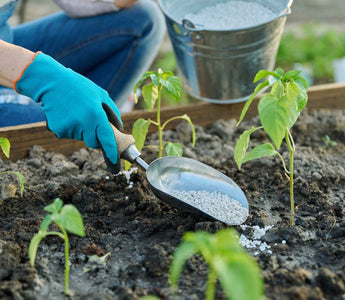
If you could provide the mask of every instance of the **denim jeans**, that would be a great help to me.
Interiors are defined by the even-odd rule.
[[[163,16],[156,5],[152,0],[140,0],[131,7],[112,13],[83,18],[71,18],[62,12],[47,16],[47,17],[20,25],[13,28],[13,43],[35,52],[40,51],[53,57],[62,64],[87,77],[103,88],[107,90],[110,96],[120,108],[130,94],[136,82],[145,71],[149,68],[157,54],[165,32],[165,24]],[[11,89],[0,88],[0,126],[10,126],[46,120],[37,103],[29,101],[22,96],[18,95]],[[41,82],[44,84],[44,77]]]

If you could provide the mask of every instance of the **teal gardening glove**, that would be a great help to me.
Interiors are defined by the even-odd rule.
[[[36,102],[40,102],[47,120],[47,127],[56,134],[57,138],[67,138],[71,139],[84,140],[86,146],[92,148],[102,148],[105,159],[111,172],[118,173],[120,169],[120,161],[114,134],[109,121],[115,125],[118,129],[122,130],[122,123],[119,110],[106,91],[88,79],[68,68],[66,68],[49,56],[39,52],[35,54],[32,62],[25,68],[21,76],[15,83],[15,88],[18,93],[25,95],[31,98]]]

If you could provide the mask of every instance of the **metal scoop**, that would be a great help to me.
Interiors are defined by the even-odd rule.
[[[209,166],[198,161],[189,158],[169,156],[156,159],[149,166],[140,156],[141,154],[135,146],[135,141],[132,135],[122,133],[112,125],[118,147],[120,157],[132,163],[136,163],[146,171],[146,177],[151,188],[156,197],[172,206],[186,210],[192,213],[208,217],[209,218],[222,221],[230,225],[238,225],[243,223],[246,219],[248,215],[248,204],[246,196],[239,186],[232,180],[220,172]],[[238,201],[247,212],[246,217],[240,221],[226,221],[222,220],[216,215],[211,215],[203,209],[199,207],[191,205],[185,201],[174,196],[176,191],[204,191],[212,193],[216,191],[220,193],[228,196],[232,199]]]

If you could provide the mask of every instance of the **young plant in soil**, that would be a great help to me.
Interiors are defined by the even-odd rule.
[[[183,270],[184,265],[188,259],[197,254],[201,255],[208,267],[208,277],[206,291],[206,300],[211,300],[215,299],[215,294],[217,279],[218,278],[221,286],[227,298],[233,300],[253,300],[264,299],[264,286],[260,268],[254,259],[247,253],[243,249],[238,240],[238,235],[236,231],[231,228],[220,230],[214,234],[202,231],[196,232],[188,232],[184,234],[182,243],[178,247],[174,253],[170,269],[170,285],[176,291],[178,280]]]
[[[267,156],[279,155],[290,183],[290,205],[291,209],[290,218],[290,225],[294,226],[294,217],[295,213],[294,208],[294,162],[295,144],[291,133],[291,129],[297,120],[301,112],[307,103],[308,97],[307,93],[308,85],[305,79],[299,75],[299,71],[292,70],[285,73],[281,68],[278,68],[272,72],[264,70],[258,71],[253,82],[257,82],[270,76],[270,78],[258,84],[253,93],[246,103],[243,109],[237,125],[241,123],[250,105],[257,94],[266,87],[270,87],[270,92],[266,94],[259,100],[258,109],[259,118],[262,126],[258,127],[252,127],[242,133],[234,149],[234,157],[238,167],[240,170],[243,163],[252,160]],[[263,129],[274,143],[266,143],[255,147],[247,153],[248,146],[251,134],[259,129]],[[289,152],[289,169],[282,155],[279,152],[284,138]]]
[[[46,215],[41,224],[39,232],[32,238],[29,247],[29,257],[31,266],[34,266],[37,251],[40,243],[43,238],[50,235],[55,235],[63,239],[65,243],[65,262],[64,285],[64,293],[66,296],[68,291],[69,275],[70,268],[69,259],[69,240],[68,236],[67,231],[79,236],[84,237],[85,235],[84,227],[82,217],[76,207],[72,205],[63,205],[61,198],[56,198],[52,203],[43,209],[51,214]],[[60,228],[61,232],[55,231],[48,231],[49,227],[53,222]]]
[[[4,172],[0,172],[0,174],[13,174],[17,176],[19,181],[20,187],[20,191],[21,197],[23,197],[24,187],[25,178],[24,177],[20,172],[10,171],[6,171]],[[9,158],[10,154],[10,143],[8,139],[3,137],[0,137],[0,147],[2,150],[2,151],[7,158]]]
[[[182,147],[179,143],[163,142],[163,132],[167,125],[172,121],[180,119],[188,122],[192,129],[192,139],[193,147],[195,144],[195,128],[189,116],[185,114],[180,116],[176,116],[169,119],[162,124],[161,121],[161,96],[164,89],[176,102],[180,102],[181,98],[181,93],[182,87],[181,80],[171,72],[164,72],[160,69],[157,71],[149,71],[143,74],[140,80],[136,84],[133,91],[137,102],[138,100],[136,94],[137,90],[146,80],[151,81],[142,87],[142,94],[148,110],[152,111],[156,104],[157,112],[156,121],[150,119],[146,120],[141,118],[136,121],[133,126],[132,134],[136,142],[136,145],[139,151],[143,148],[150,125],[152,124],[157,127],[159,139],[158,152],[158,157],[162,157],[163,149],[165,149],[167,156],[182,156],[183,151]]]
[[[337,143],[337,142],[333,140],[327,135],[326,135],[322,137],[322,139],[324,143],[326,148],[332,148],[336,147]]]

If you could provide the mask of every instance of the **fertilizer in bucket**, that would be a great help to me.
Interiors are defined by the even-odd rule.
[[[172,44],[177,63],[178,74],[181,78],[186,92],[194,98],[220,104],[242,102],[247,100],[253,92],[256,85],[252,82],[258,70],[273,70],[280,40],[286,20],[286,16],[290,14],[290,7],[293,0],[173,0],[158,0],[166,19],[167,27]]]
[[[270,21],[276,17],[276,13],[267,7],[258,3],[241,1],[230,1],[208,6],[195,13],[190,13],[184,16],[184,19],[188,20],[197,25],[213,30],[230,30],[253,26]]]

